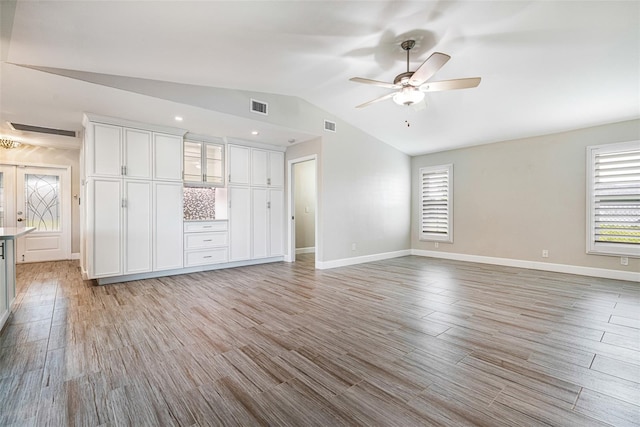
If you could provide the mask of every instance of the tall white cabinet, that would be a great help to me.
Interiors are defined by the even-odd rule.
[[[278,257],[284,255],[284,152],[232,145],[228,145],[229,195],[229,219],[230,261],[241,261],[245,260]]]
[[[165,270],[182,268],[183,252],[182,217],[182,148],[184,131],[179,129],[163,128],[93,115],[84,115],[85,143],[84,149],[85,179],[84,233],[86,254],[82,254],[88,278],[95,279]]]

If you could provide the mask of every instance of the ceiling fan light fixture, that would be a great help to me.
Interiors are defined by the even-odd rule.
[[[5,149],[13,149],[18,147],[22,144],[20,142],[7,138],[0,138],[0,147],[1,147]]]
[[[425,94],[419,90],[415,87],[406,87],[393,95],[393,100],[396,104],[401,105],[406,105],[408,106],[419,102],[424,99]]]

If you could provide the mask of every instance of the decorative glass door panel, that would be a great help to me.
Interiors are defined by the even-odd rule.
[[[30,227],[35,227],[36,231],[45,232],[56,232],[60,231],[60,177],[56,175],[48,175],[24,174],[25,208],[25,226]]]

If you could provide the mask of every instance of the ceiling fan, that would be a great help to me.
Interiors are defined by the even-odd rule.
[[[425,92],[429,92],[477,87],[480,83],[481,77],[456,79],[433,82],[427,82],[450,58],[450,56],[439,52],[435,52],[421,64],[416,71],[409,71],[409,52],[415,45],[415,40],[407,40],[401,43],[401,48],[407,52],[407,71],[396,76],[393,83],[389,83],[380,81],[357,77],[351,78],[350,81],[383,87],[391,89],[397,89],[396,91],[356,106],[356,108],[362,108],[381,101],[392,98],[399,105],[411,105],[422,101]]]

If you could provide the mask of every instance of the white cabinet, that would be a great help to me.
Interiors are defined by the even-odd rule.
[[[152,225],[149,220],[152,207],[152,188],[151,181],[133,180],[124,180],[124,196],[122,205],[124,230],[123,237],[124,269],[123,274],[129,274],[142,273],[152,271]]]
[[[280,187],[284,186],[284,153],[253,148],[251,151],[251,186],[259,186]]]
[[[183,264],[183,229],[182,225],[183,215],[183,201],[182,203],[183,189],[182,184],[178,183],[164,182],[153,182],[153,228],[154,232],[153,249],[153,270],[155,271],[182,268]]]
[[[85,239],[83,258],[89,279],[102,279],[125,275],[142,274],[158,271],[183,268],[183,240],[182,133],[177,129],[138,124],[124,120],[84,115],[85,143],[84,147],[86,170],[83,221],[83,235]]]
[[[205,186],[224,186],[224,144],[200,141],[189,140],[185,140],[184,145],[184,182],[190,184],[195,184]]]
[[[151,179],[151,154],[152,150],[151,141],[151,132],[135,129],[123,128],[123,148],[122,175],[128,178],[141,179]]]
[[[153,133],[153,179],[167,181],[182,181],[182,167],[183,145],[183,140],[181,136],[158,133]]]
[[[109,125],[100,123],[90,123],[86,129],[86,151],[87,156],[86,161],[87,176],[93,176],[118,177],[122,176],[122,127]]]
[[[248,147],[232,145],[228,145],[228,181],[229,185],[249,185],[250,179],[250,171],[249,167],[250,161],[250,148]]]
[[[283,255],[284,211],[284,193],[283,189],[252,188],[252,258],[263,258]]]
[[[229,228],[230,248],[229,261],[235,261],[248,260],[251,256],[251,190],[247,187],[230,187],[228,192],[229,206]]]
[[[96,278],[123,275],[122,258],[122,246],[121,242],[122,230],[122,179],[99,177],[90,179],[86,182],[87,190],[87,229],[88,273],[90,278]]]
[[[182,136],[174,135],[115,125],[89,122],[86,129],[87,135],[85,139],[87,176],[122,177],[130,179],[148,179],[171,181],[182,181]]]
[[[184,258],[184,263],[185,267],[197,266],[210,264],[223,263],[228,261],[228,225],[227,221],[201,221],[197,222],[185,222],[184,227],[184,247],[185,251]]]

